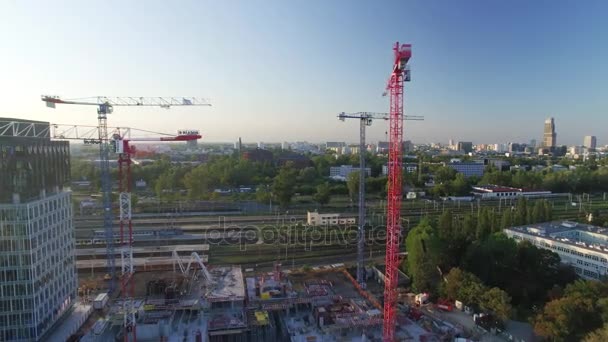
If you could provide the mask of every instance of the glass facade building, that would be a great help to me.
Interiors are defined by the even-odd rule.
[[[43,132],[49,123],[0,118],[0,341],[31,341],[42,340],[51,327],[69,310],[76,297],[77,285],[74,251],[75,244],[70,193],[63,190],[63,186],[69,179],[69,143],[51,141],[47,133],[30,136],[28,127]]]

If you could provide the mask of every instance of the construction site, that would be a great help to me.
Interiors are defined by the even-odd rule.
[[[285,270],[277,262],[272,270],[257,272],[251,269],[244,271],[238,265],[210,266],[204,264],[201,257],[194,253],[188,257],[173,258],[174,270],[135,273],[134,280],[136,286],[134,306],[136,314],[137,340],[144,341],[381,341],[383,319],[381,303],[373,294],[362,289],[344,264],[328,265],[305,271],[301,269]],[[444,322],[426,317],[404,302],[398,305],[396,339],[400,341],[445,341],[463,333],[461,329]],[[104,341],[123,339],[123,302],[119,299],[108,305],[95,298],[91,303],[96,309],[86,324],[80,341]]]
[[[90,100],[67,100],[54,96],[43,96],[42,100],[51,108],[60,105],[92,106],[97,108],[98,126],[52,126],[41,132],[32,131],[30,123],[9,123],[6,128],[23,135],[42,135],[59,140],[73,139],[99,145],[99,168],[101,176],[103,231],[96,232],[95,242],[103,241],[104,248],[73,248],[75,267],[79,270],[78,309],[72,311],[51,336],[51,340],[110,341],[288,341],[301,342],[328,341],[422,341],[449,340],[463,333],[457,327],[423,316],[411,303],[401,298],[397,289],[403,277],[398,270],[400,247],[404,231],[401,224],[403,120],[421,118],[403,116],[403,84],[409,80],[408,62],[411,56],[411,45],[396,43],[393,48],[394,58],[386,93],[390,95],[390,113],[342,113],[339,119],[354,118],[361,121],[360,140],[363,147],[365,140],[365,127],[371,124],[372,118],[389,121],[389,148],[385,262],[381,274],[375,276],[365,259],[365,172],[360,172],[357,256],[349,269],[343,263],[285,270],[277,261],[272,268],[265,267],[243,269],[238,265],[209,265],[208,260],[213,251],[209,246],[184,243],[170,246],[134,245],[134,232],[132,218],[132,182],[131,167],[135,150],[132,141],[189,142],[202,138],[197,130],[184,130],[172,135],[108,126],[107,119],[116,106],[138,107],[209,106],[209,102],[196,98],[97,97]],[[117,179],[112,179],[109,163],[111,154],[117,155]],[[375,278],[378,283],[368,289],[368,282]],[[360,157],[361,170],[365,168],[365,159]],[[159,241],[162,235],[154,233],[154,239]],[[116,215],[118,230],[114,228]]]

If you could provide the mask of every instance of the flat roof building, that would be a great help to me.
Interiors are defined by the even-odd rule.
[[[550,250],[558,254],[562,263],[573,267],[577,275],[586,279],[598,280],[607,274],[608,268],[608,228],[604,228],[575,222],[563,221],[555,221],[543,223],[506,228],[503,233],[517,241],[528,241],[539,248]]]
[[[518,197],[542,197],[551,195],[553,193],[551,191],[539,190],[533,190],[521,188],[516,188],[504,186],[494,185],[481,185],[477,186],[472,186],[473,194],[483,199],[517,198]]]
[[[307,225],[312,226],[342,225],[346,225],[349,224],[353,225],[356,223],[356,219],[353,217],[347,217],[337,213],[327,213],[321,214],[317,212],[307,212]]]
[[[460,173],[464,174],[467,177],[475,176],[478,177],[482,177],[484,173],[485,167],[484,163],[466,162],[459,162],[455,163],[450,163],[446,165]]]

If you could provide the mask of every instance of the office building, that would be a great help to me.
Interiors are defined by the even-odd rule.
[[[543,147],[553,150],[556,146],[556,138],[555,125],[554,118],[551,117],[546,119],[544,125],[543,143]]]
[[[51,327],[60,320],[72,305],[76,297],[77,282],[74,255],[74,231],[72,217],[71,194],[62,188],[69,180],[69,146],[67,142],[51,141],[49,135],[49,124],[45,122],[0,118],[0,341],[31,341],[42,340]]]
[[[525,151],[525,147],[527,147],[523,144],[515,143],[509,143],[508,146],[508,152],[512,154],[516,153],[520,153]]]
[[[458,142],[458,144],[457,148],[459,151],[463,151],[466,153],[471,153],[473,150],[473,146],[472,142]]]
[[[342,142],[326,142],[325,145],[325,150],[327,150],[335,152],[337,154],[342,154],[344,151],[345,146],[346,148],[346,143]]]
[[[387,154],[389,150],[389,142],[385,141],[378,141],[377,145],[376,146],[376,153],[381,154]]]
[[[458,172],[463,174],[467,177],[475,176],[478,177],[482,177],[484,173],[485,167],[484,163],[466,162],[457,162],[453,163],[448,163],[447,166],[452,168]]]
[[[518,241],[528,241],[539,248],[548,249],[558,254],[563,264],[571,265],[579,276],[588,279],[598,280],[607,274],[608,262],[608,229],[590,225],[564,221],[562,222],[551,222],[514,227],[503,229],[506,235]]]
[[[583,153],[585,148],[583,147],[585,146],[571,146],[568,151],[568,153],[572,156],[577,156]]]
[[[587,149],[591,151],[595,151],[596,150],[597,140],[595,136],[585,136],[583,146],[587,148]]]

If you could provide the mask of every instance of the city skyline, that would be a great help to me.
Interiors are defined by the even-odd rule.
[[[478,142],[542,140],[541,120],[553,116],[557,123],[558,145],[580,145],[583,136],[597,135],[599,147],[607,142],[594,128],[608,125],[603,91],[608,83],[608,71],[602,64],[608,55],[608,47],[598,43],[608,31],[603,15],[608,6],[604,1],[589,1],[574,7],[565,2],[548,3],[516,1],[503,4],[474,1],[435,4],[418,1],[377,5],[363,2],[298,4],[277,2],[238,3],[185,2],[177,8],[166,3],[146,4],[144,12],[138,4],[122,4],[109,21],[95,22],[80,13],[104,13],[113,4],[76,2],[57,12],[24,3],[2,3],[0,9],[6,18],[0,22],[0,33],[8,53],[0,69],[4,76],[0,88],[9,95],[3,104],[3,116],[44,120],[57,123],[95,124],[95,109],[62,107],[47,109],[39,98],[41,94],[57,94],[68,98],[100,95],[137,96],[202,96],[210,98],[214,107],[192,111],[175,108],[169,112],[159,109],[132,110],[121,108],[110,118],[110,124],[167,132],[185,128],[201,129],[205,141],[233,141],[240,136],[246,141],[327,140],[356,141],[357,122],[339,123],[335,115],[342,111],[388,111],[388,100],[381,97],[390,67],[391,45],[398,38],[413,45],[412,82],[406,85],[405,113],[425,116],[425,122],[407,122],[404,137],[418,143],[453,140]],[[386,124],[377,121],[368,130],[369,140],[385,140]]]

